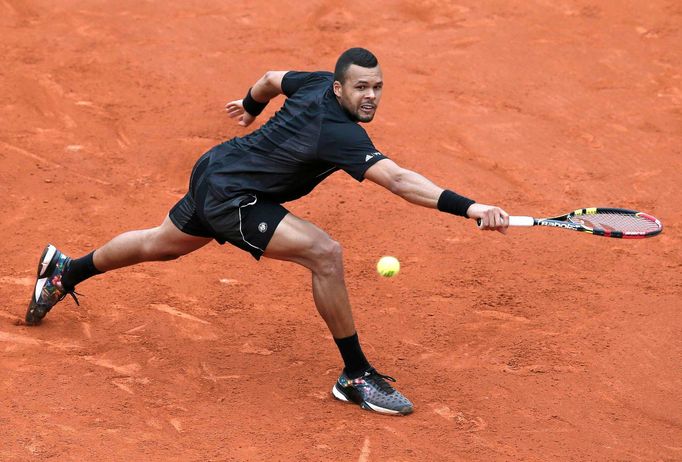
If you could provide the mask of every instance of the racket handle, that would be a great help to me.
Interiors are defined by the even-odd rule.
[[[531,227],[535,225],[535,218],[528,216],[509,216],[509,226],[522,227]],[[480,218],[476,220],[479,228],[480,228],[482,222]]]
[[[509,216],[509,226],[522,227],[530,227],[534,226],[535,222],[534,218],[529,216]]]

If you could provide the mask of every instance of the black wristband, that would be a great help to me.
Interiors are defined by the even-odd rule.
[[[242,103],[244,110],[252,116],[257,117],[264,109],[268,103],[262,103],[257,101],[252,98],[251,93],[251,87],[247,93],[245,97],[243,98]]]
[[[475,201],[460,195],[450,190],[444,190],[440,196],[437,205],[438,210],[467,218],[467,211],[470,206],[475,203]]]

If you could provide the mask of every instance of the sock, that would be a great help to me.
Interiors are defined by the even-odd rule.
[[[340,352],[345,364],[345,371],[349,378],[353,379],[362,376],[364,372],[371,368],[370,364],[365,357],[360,346],[357,332],[351,336],[339,339],[334,339]]]
[[[74,290],[75,286],[81,282],[91,277],[103,273],[94,266],[93,258],[94,251],[78,259],[71,260],[67,269],[62,276],[61,282],[63,287],[68,291]]]

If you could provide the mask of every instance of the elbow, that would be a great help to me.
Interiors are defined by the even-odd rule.
[[[390,192],[399,196],[403,197],[405,193],[405,171],[400,171],[393,174],[388,185],[388,188]]]
[[[271,71],[266,71],[262,77],[261,76],[261,80],[265,83],[270,84],[272,81],[272,76],[273,72]]]
[[[261,80],[265,85],[270,92],[275,91],[276,93],[277,89],[276,80],[276,72],[272,71],[266,71]]]

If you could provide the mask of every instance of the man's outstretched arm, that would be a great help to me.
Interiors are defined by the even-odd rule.
[[[271,99],[283,93],[282,88],[282,80],[288,71],[268,71],[250,88],[245,98],[233,101],[227,103],[225,108],[230,118],[234,118],[238,117],[238,124],[245,127],[252,123]]]
[[[481,229],[495,230],[505,233],[508,226],[508,215],[505,211],[498,207],[473,202],[448,190],[441,188],[423,176],[413,171],[401,167],[388,158],[379,161],[367,170],[365,178],[384,187],[393,193],[414,204],[429,208],[436,208],[443,211],[467,217],[481,220]]]

